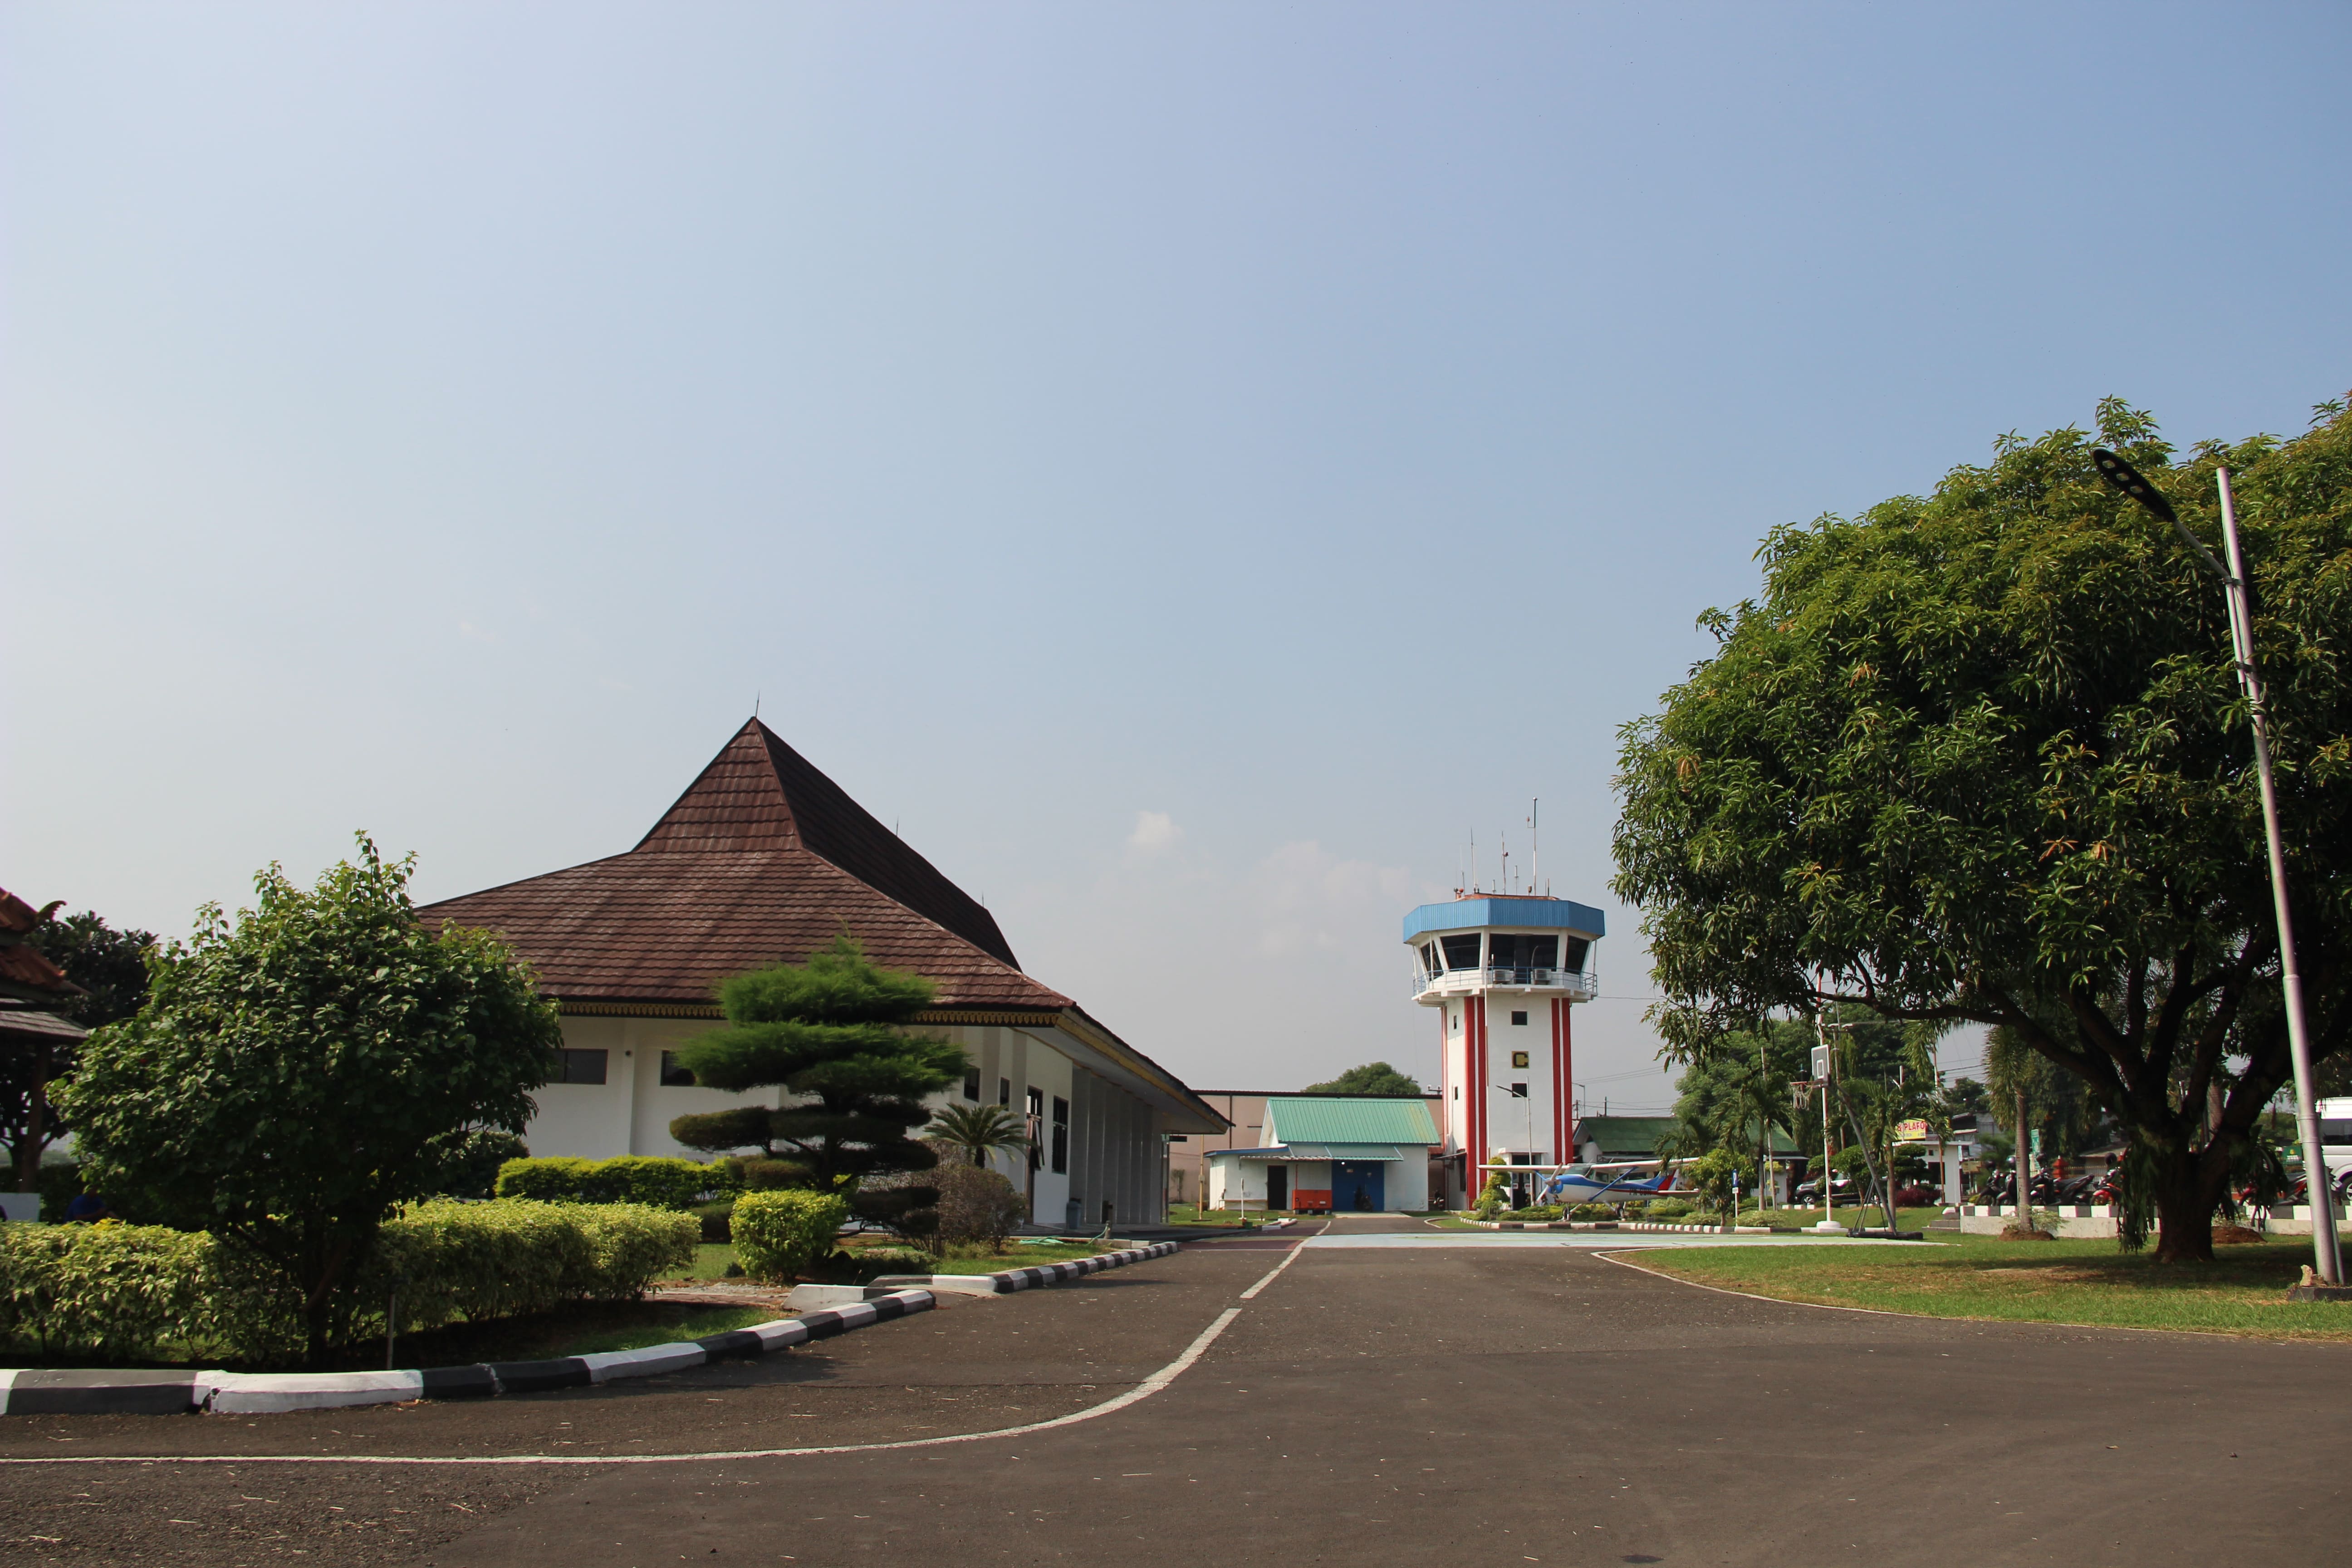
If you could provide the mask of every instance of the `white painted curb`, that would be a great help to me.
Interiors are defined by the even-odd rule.
[[[224,1414],[262,1414],[414,1401],[423,1396],[423,1376],[417,1370],[336,1373],[240,1373],[220,1371],[199,1373],[198,1384],[211,1387],[208,1409]]]
[[[704,1347],[692,1342],[677,1342],[625,1352],[588,1353],[577,1358],[587,1366],[592,1382],[599,1385],[618,1378],[652,1375],[706,1364],[709,1358]]]

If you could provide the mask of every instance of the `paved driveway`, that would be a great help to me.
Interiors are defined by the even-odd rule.
[[[1345,1217],[1307,1247],[1235,1240],[1049,1291],[966,1304],[775,1359],[606,1390],[446,1406],[256,1418],[0,1419],[0,1458],[152,1452],[161,1463],[6,1467],[0,1489],[10,1560],[29,1562],[563,1563],[1067,1562],[1080,1563],[2036,1563],[2331,1561],[2352,1529],[2352,1352],[2342,1347],[1900,1319],[1783,1306],[1691,1289],[1617,1266],[1581,1245],[1330,1245],[1423,1227]],[[655,1455],[912,1440],[916,1447],[656,1463]],[[1146,1397],[1097,1416],[1085,1414],[1166,1373],[1190,1352],[1196,1359]],[[392,1458],[579,1458],[586,1464],[399,1464]],[[944,1441],[1013,1426],[1016,1436]]]

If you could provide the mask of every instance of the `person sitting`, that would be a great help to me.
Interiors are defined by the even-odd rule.
[[[110,1211],[105,1199],[100,1195],[85,1192],[73,1198],[68,1205],[66,1215],[66,1223],[92,1223],[110,1216]]]

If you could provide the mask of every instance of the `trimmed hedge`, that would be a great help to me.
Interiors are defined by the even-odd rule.
[[[118,1361],[215,1358],[255,1364],[299,1359],[304,1340],[299,1294],[246,1248],[207,1234],[103,1223],[92,1226],[0,1225],[0,1337],[47,1354],[89,1353]],[[383,1226],[371,1257],[339,1294],[335,1338],[344,1343],[382,1335],[393,1276],[405,1275],[398,1300],[401,1332],[545,1310],[576,1300],[632,1299],[653,1279],[691,1261],[700,1227],[694,1215],[635,1205],[584,1205],[521,1201],[432,1202],[416,1205]]]
[[[499,1167],[495,1191],[498,1197],[590,1204],[631,1203],[677,1210],[690,1209],[708,1195],[725,1195],[741,1189],[741,1179],[724,1162],[709,1163],[671,1157],[623,1156],[599,1161],[571,1157],[510,1159]]]
[[[750,1277],[761,1281],[789,1283],[803,1268],[832,1252],[838,1231],[851,1213],[847,1202],[842,1196],[803,1190],[771,1190],[747,1193],[736,1200],[730,1224],[738,1260]]]

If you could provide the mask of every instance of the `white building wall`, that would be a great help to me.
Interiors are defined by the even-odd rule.
[[[711,1020],[566,1016],[562,1023],[564,1047],[606,1051],[606,1081],[601,1085],[551,1083],[534,1093],[539,1110],[524,1130],[524,1140],[533,1156],[603,1159],[628,1153],[705,1159],[709,1157],[677,1144],[667,1133],[668,1122],[678,1115],[777,1101],[762,1091],[733,1094],[698,1088],[664,1088],[658,1083],[660,1053],[713,1027]]]
[[[1383,1194],[1387,1209],[1391,1212],[1426,1209],[1432,1206],[1429,1198],[1429,1163],[1424,1152],[1415,1150],[1409,1159],[1384,1163]]]
[[[623,1037],[626,1019],[601,1017],[565,1018],[562,1025],[564,1047],[606,1051],[606,1081],[600,1085],[551,1083],[532,1094],[538,1109],[522,1135],[533,1156],[570,1156],[601,1159],[629,1152],[634,1085]]]
[[[1493,1087],[1526,1083],[1527,1098],[1518,1099],[1501,1087],[1487,1088],[1489,1147],[1517,1152],[1534,1152],[1542,1162],[1554,1159],[1552,1116],[1556,1076],[1551,1064],[1550,995],[1506,990],[1486,992],[1488,1029],[1488,1066]],[[1515,1060],[1515,1053],[1524,1053],[1525,1066]],[[1513,1024],[1515,1016],[1526,1018],[1524,1025]]]
[[[947,1026],[935,1031],[960,1046],[981,1069],[980,1103],[993,1104],[1009,1085],[1009,1110],[1024,1116],[1030,1088],[1041,1093],[1043,1149],[1035,1173],[1032,1222],[1060,1226],[1075,1184],[1087,1206],[1081,1223],[1092,1223],[1105,1200],[1114,1202],[1122,1224],[1158,1220],[1163,1153],[1150,1108],[1123,1089],[1077,1068],[1048,1041],[1008,1026]],[[535,1093],[539,1108],[523,1134],[532,1155],[604,1159],[626,1153],[705,1158],[669,1137],[668,1123],[680,1115],[782,1101],[773,1090],[731,1094],[694,1086],[667,1087],[660,1083],[661,1054],[716,1026],[713,1019],[569,1016],[562,1020],[564,1047],[606,1052],[606,1081],[601,1085],[552,1083]],[[1069,1105],[1066,1170],[1053,1169],[1053,1111],[1056,1099]],[[1032,1179],[1024,1154],[1002,1153],[989,1164],[1024,1191]],[[960,1083],[929,1098],[934,1108],[965,1102]]]

